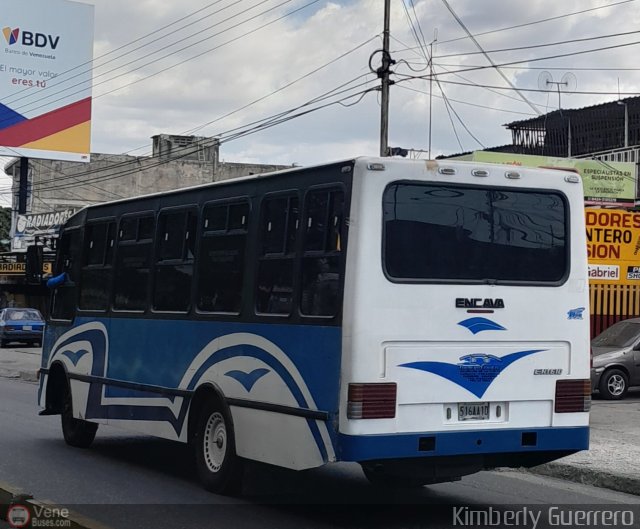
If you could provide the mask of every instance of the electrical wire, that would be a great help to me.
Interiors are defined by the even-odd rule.
[[[562,19],[598,10],[616,6],[636,1],[637,0],[624,0],[616,2],[574,12],[567,13],[534,21],[510,26],[473,34],[477,37],[515,29],[519,29],[525,27]],[[464,36],[438,42],[442,45],[468,39],[468,36]]]
[[[236,0],[230,4],[214,12],[181,27],[172,27],[172,31],[113,58],[98,65],[83,71],[70,77],[65,77],[59,82],[48,83],[46,88],[33,94],[33,87],[28,87],[8,97],[3,103],[9,105],[27,97],[36,96],[42,100],[42,92],[47,92],[53,88],[59,86],[79,77],[84,76],[94,71],[148,46],[169,37],[174,37],[183,29],[202,21],[242,2],[244,0]],[[208,27],[186,36],[180,37],[180,39],[164,47],[142,57],[140,57],[128,63],[121,65],[116,68],[92,77],[80,83],[76,83],[73,87],[89,82],[121,68],[125,67],[154,54],[159,53],[197,35],[215,27],[264,3],[269,0],[262,0],[262,1],[241,12]],[[85,65],[94,63],[97,60],[88,61],[79,66],[73,68],[55,77],[56,80],[68,73]],[[32,93],[14,100],[10,99],[26,91],[31,91]],[[45,96],[49,97],[63,92],[67,89]],[[218,3],[222,0],[218,0],[208,5],[210,6]],[[142,37],[132,42],[136,42],[145,37]],[[109,55],[112,51],[102,56],[103,57]],[[120,49],[127,46],[121,46]]]
[[[451,101],[465,105],[495,111],[520,115],[525,116],[533,117],[537,116],[536,114],[517,111],[513,110],[505,109],[474,103],[468,101],[458,100],[450,98]],[[420,90],[407,86],[402,85],[398,85],[398,88],[418,93],[425,95],[429,95],[429,93],[422,90]],[[434,93],[435,97],[441,98],[441,97]]]
[[[617,92],[595,91],[573,91],[572,94],[581,95],[608,95],[615,96],[619,95],[632,96],[640,96],[640,91],[634,92]],[[473,83],[466,83],[455,81],[440,80],[442,83],[456,85],[483,88],[489,88],[497,90],[515,90],[509,87]],[[551,91],[555,92],[555,90],[543,89],[519,88],[517,90],[526,92],[545,93]],[[428,79],[428,76],[411,76],[407,75],[402,79],[396,82],[396,84],[412,79]],[[395,74],[399,76],[403,74]]]
[[[121,85],[116,88],[92,97],[94,100],[144,81],[175,68],[245,37],[269,26],[310,6],[319,2],[321,0],[312,0],[306,4],[240,35],[197,54],[165,67],[154,73],[139,78],[133,81]],[[94,88],[139,70],[201,43],[198,41],[173,52],[154,59],[129,71],[99,82],[93,84]],[[214,36],[221,34],[238,27],[294,0],[285,0],[279,4],[232,26],[220,32]],[[28,110],[30,112],[49,106],[54,103],[65,100],[74,95],[85,93],[87,89],[84,89],[68,94],[61,98],[50,101]],[[51,97],[67,91],[65,90],[51,94],[47,97]],[[20,110],[24,107],[18,107],[14,110]],[[208,37],[202,41],[207,40],[214,37]],[[78,86],[85,83],[78,83]]]
[[[640,30],[631,31],[590,37],[579,38],[553,42],[533,45],[488,50],[485,52],[491,54],[526,50],[543,48],[544,47],[553,47],[563,45],[573,44],[611,38],[616,38],[622,36],[627,36],[640,33]],[[482,50],[475,52],[468,52],[442,55],[434,57],[434,60],[456,57],[465,57],[475,55],[483,54]]]
[[[314,74],[363,47],[370,42],[378,38],[380,35],[375,35],[328,62],[315,69],[310,71],[294,80],[267,94],[235,110],[208,122],[190,130],[194,132],[221,120],[273,95]],[[72,175],[65,175],[64,172],[59,172],[64,176],[61,178],[56,178],[54,182],[59,182],[68,179],[77,179],[83,176],[89,176],[100,173],[112,172],[114,169],[118,169],[129,166],[137,165],[139,159],[135,158],[132,160],[128,160],[113,164],[107,167],[91,169],[87,171],[79,172]],[[175,154],[180,154],[183,148],[188,155],[193,153],[193,147],[187,146],[174,151]],[[138,150],[142,148],[147,148],[146,145],[133,150]],[[189,133],[189,131],[184,131],[183,135]]]
[[[338,101],[332,101],[316,107],[299,112],[295,112],[309,105],[344,93],[359,87],[369,82],[365,82],[345,90],[336,90],[358,80],[360,76],[335,88],[295,108],[277,114],[222,133],[220,143],[225,143],[233,140],[296,118],[328,107],[367,93],[378,90],[378,87],[344,95]],[[132,170],[125,170],[115,174],[85,179],[83,183],[104,182],[135,173],[139,170],[136,168]],[[198,151],[199,147],[185,149],[183,153],[171,157],[166,160],[161,160],[147,166],[145,171],[188,156]],[[39,189],[50,191],[78,185],[65,183],[60,184],[58,179],[55,185],[44,185]],[[368,72],[365,76],[370,75]]]

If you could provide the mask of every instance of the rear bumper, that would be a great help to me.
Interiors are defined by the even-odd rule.
[[[340,434],[337,453],[339,460],[360,462],[372,460],[455,456],[464,455],[486,455],[539,453],[548,452],[567,454],[589,448],[589,427],[565,427],[446,432],[355,436]],[[514,466],[509,463],[503,466]]]
[[[25,341],[42,341],[43,335],[43,331],[11,331],[0,334],[0,338],[6,341],[18,341],[16,342]]]

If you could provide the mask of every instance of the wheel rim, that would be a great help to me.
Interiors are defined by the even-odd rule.
[[[614,396],[619,396],[623,394],[625,387],[625,380],[621,375],[615,374],[608,379],[607,383],[607,387],[610,393]]]
[[[227,443],[227,436],[226,427],[223,416],[218,412],[211,414],[205,426],[203,442],[204,452],[204,460],[210,472],[219,472],[225,458]]]

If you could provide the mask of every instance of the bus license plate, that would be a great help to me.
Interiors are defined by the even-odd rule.
[[[479,403],[458,403],[458,421],[479,420],[489,420],[490,406],[488,402],[483,402]]]
[[[32,330],[32,326],[23,326],[23,330],[30,330],[28,331]]]

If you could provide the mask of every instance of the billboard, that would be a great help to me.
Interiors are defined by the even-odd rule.
[[[75,209],[67,209],[67,210],[35,214],[17,215],[14,230],[11,239],[11,250],[14,252],[25,252],[28,246],[36,244],[36,236],[43,245],[45,252],[54,252],[54,240],[58,238],[59,232],[62,225],[75,213]]]
[[[0,0],[0,145],[0,155],[29,157],[71,161],[89,161],[91,125],[91,98],[93,43],[93,6],[64,0]]]
[[[613,284],[628,284],[640,286],[640,212],[632,212],[623,210],[603,209],[592,209],[586,208],[585,213],[590,283]]]
[[[586,205],[604,205],[633,206],[635,202],[637,173],[635,163],[629,162],[604,162],[599,160],[587,159],[558,158],[483,151],[475,151],[472,156],[472,160],[476,161],[533,167],[548,167],[575,170],[582,178]]]

